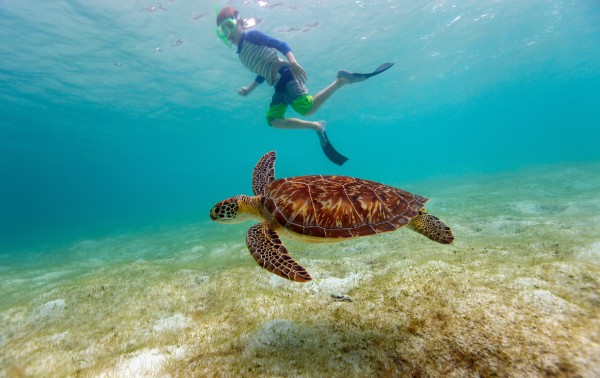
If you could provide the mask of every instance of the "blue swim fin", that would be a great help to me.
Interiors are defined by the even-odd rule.
[[[371,77],[382,73],[392,67],[395,63],[385,63],[380,65],[377,69],[370,73],[352,73],[345,70],[339,70],[336,77],[343,77],[349,80],[350,84],[363,81]]]
[[[342,166],[348,159],[348,158],[339,153],[332,145],[329,140],[327,136],[325,131],[321,131],[323,132],[318,133],[322,148],[325,154],[328,158],[330,160],[337,165]]]

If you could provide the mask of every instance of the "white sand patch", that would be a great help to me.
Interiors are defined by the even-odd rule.
[[[584,248],[579,248],[578,251],[578,257],[600,261],[600,241],[598,241],[593,243],[589,246]]]
[[[67,341],[69,338],[69,331],[65,332],[54,334],[49,337],[49,341],[52,343],[59,343],[65,341]]]
[[[293,343],[300,339],[297,337],[301,330],[300,326],[288,320],[282,319],[274,319],[264,324],[262,328],[259,329],[251,335],[248,344],[251,347],[270,346],[272,347],[286,345],[290,346],[290,342]]]
[[[347,246],[343,248],[344,254],[361,254],[367,251],[372,251],[373,247],[370,242],[364,241],[360,241],[355,243],[354,243]]]
[[[316,293],[323,293],[329,295],[335,294],[336,295],[346,295],[350,291],[358,287],[361,281],[368,277],[362,274],[354,273],[341,278],[335,277],[331,277],[314,280],[309,283],[305,286],[306,290]]]
[[[407,259],[395,260],[388,262],[387,261],[385,265],[377,270],[377,275],[382,275],[387,273],[390,271],[399,271],[403,272],[413,268],[415,265],[415,263],[412,259],[406,258]]]
[[[52,335],[45,337],[45,339],[44,344],[51,345],[53,345],[57,347],[70,341],[71,335],[69,331],[67,331],[60,333],[56,333]]]
[[[210,277],[206,275],[199,274],[197,271],[189,269],[182,269],[176,272],[179,275],[191,284],[196,285],[200,285],[206,283],[210,281]]]
[[[210,252],[212,255],[216,255],[218,256],[223,255],[228,253],[232,248],[231,246],[223,246],[221,247],[212,249]]]
[[[186,357],[186,353],[187,351],[185,347],[179,346],[169,346],[165,348],[170,358],[179,360],[184,358]]]
[[[177,313],[172,316],[160,319],[156,322],[153,328],[154,331],[159,332],[172,331],[176,331],[188,327],[191,322],[190,318],[180,313]]]
[[[583,205],[582,203],[578,202],[568,202],[567,204],[566,202],[565,214],[571,215],[576,214],[580,214],[584,211],[584,206],[589,206],[589,204],[587,204]]]
[[[413,291],[422,285],[422,283],[430,280],[434,278],[438,279],[447,277],[459,273],[464,269],[461,267],[452,265],[445,262],[444,261],[434,260],[421,265],[415,265],[406,268],[402,274],[404,283],[396,288],[400,292],[404,290]]]
[[[176,260],[181,261],[194,261],[200,259],[204,256],[207,249],[205,246],[200,245],[196,245],[188,249],[186,249],[180,253],[176,256]]]
[[[503,216],[501,217],[493,218],[484,224],[482,224],[482,228],[484,233],[488,234],[492,233],[505,236],[512,235],[523,232],[528,228],[536,226],[541,223],[537,221],[532,219],[514,219],[511,217]]]
[[[317,342],[319,338],[312,329],[285,319],[275,319],[266,323],[256,331],[252,332],[245,337],[246,343],[246,347],[244,352],[246,356],[252,358],[258,354],[277,355],[282,351],[297,351],[299,357],[303,358],[302,349],[317,350],[318,346]],[[276,359],[269,364],[269,373],[257,376],[295,376],[298,374],[290,374],[290,368],[281,360]]]
[[[21,278],[11,278],[9,279],[5,279],[0,281],[0,287],[5,289],[9,289],[16,288],[25,284],[29,281],[28,280]]]
[[[37,276],[32,279],[32,282],[37,286],[45,285],[51,281],[55,281],[61,278],[69,273],[68,271],[55,271],[53,272],[49,272],[42,275]]]
[[[304,285],[299,285],[296,283],[283,278],[278,276],[274,274],[269,274],[267,275],[263,274],[258,276],[260,280],[269,286],[274,288],[291,290],[297,292],[301,291],[301,290]]]
[[[547,282],[535,278],[527,277],[521,277],[516,279],[510,284],[508,286],[514,289],[535,289],[544,288],[548,286]]]
[[[515,202],[512,207],[516,210],[522,213],[527,214],[537,214],[542,213],[540,209],[539,204],[532,202]]]
[[[47,319],[54,319],[58,318],[62,316],[66,307],[65,299],[59,299],[51,301],[45,303],[34,310],[30,317],[30,320],[35,321]]]
[[[85,265],[89,267],[91,266],[98,267],[104,265],[105,265],[105,260],[95,257],[93,257],[88,259],[86,264]]]
[[[561,262],[555,262],[551,264],[554,267],[560,272],[571,275],[577,275],[581,274],[581,270],[579,267]]]
[[[229,254],[234,252],[232,251],[238,251],[242,249],[246,251],[248,251],[245,244],[228,244],[230,245],[225,245],[218,248],[213,248],[215,249],[210,250],[210,254],[220,256]],[[244,252],[247,253],[249,252]]]
[[[101,374],[100,377],[148,377],[167,376],[160,374],[163,367],[168,357],[158,349],[154,348],[155,349],[145,349],[137,353],[130,357],[120,361],[117,364],[111,371]]]
[[[546,290],[528,290],[520,293],[519,297],[525,302],[532,304],[545,314],[549,314],[562,315],[569,312],[578,310],[576,306],[557,296]]]
[[[461,272],[463,267],[452,265],[440,260],[433,260],[435,261],[430,261],[422,265],[423,270],[428,271],[426,272],[437,274],[447,272]]]
[[[195,254],[200,253],[206,250],[206,247],[199,245],[193,247],[187,251],[186,252],[194,253]]]
[[[513,220],[510,220],[505,217],[499,217],[490,220],[484,227],[486,231],[494,231],[500,233],[504,233],[508,230],[514,230],[515,226]]]

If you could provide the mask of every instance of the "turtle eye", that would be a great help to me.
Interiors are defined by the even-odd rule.
[[[215,205],[211,210],[210,214],[210,218],[213,220],[221,219],[222,220],[228,218],[229,216],[230,211],[228,209],[231,205],[227,203],[223,203],[221,204]]]
[[[212,208],[210,212],[210,218],[213,220],[215,220],[220,217],[220,207],[218,206],[216,206]]]

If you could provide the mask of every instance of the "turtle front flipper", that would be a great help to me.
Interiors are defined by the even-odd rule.
[[[252,187],[254,195],[259,195],[264,194],[264,191],[267,185],[274,180],[274,166],[276,159],[276,153],[274,150],[263,155],[256,165],[253,171],[252,183]]]
[[[288,251],[281,241],[276,231],[271,228],[265,223],[261,223],[253,226],[248,230],[246,240],[247,246],[252,256],[260,266],[273,273],[282,277],[293,281],[302,282],[308,281],[312,279],[308,272],[289,255]]]
[[[425,210],[421,210],[418,216],[414,217],[408,227],[411,229],[427,237],[432,240],[442,244],[450,244],[455,240],[451,229],[439,219],[432,215],[428,214]]]

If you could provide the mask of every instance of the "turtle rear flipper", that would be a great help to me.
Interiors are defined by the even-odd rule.
[[[261,223],[253,226],[248,230],[246,240],[247,246],[252,256],[260,266],[273,273],[289,280],[300,282],[310,281],[312,279],[308,272],[290,256],[286,248],[281,241],[276,231],[268,227],[267,223]]]
[[[408,227],[411,229],[423,235],[432,240],[442,244],[450,244],[455,240],[451,229],[438,218],[425,212],[424,210],[421,210],[418,216],[414,217]]]

